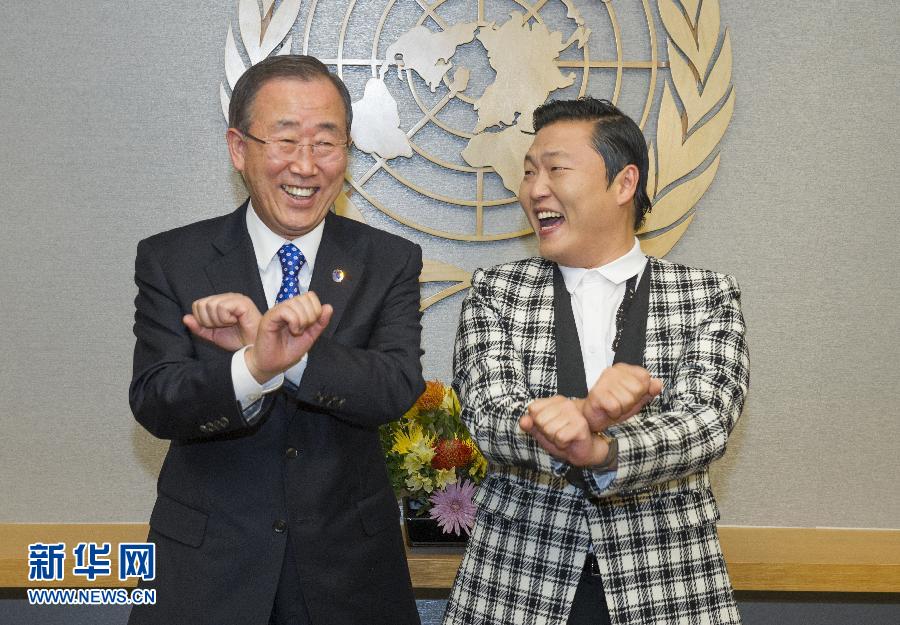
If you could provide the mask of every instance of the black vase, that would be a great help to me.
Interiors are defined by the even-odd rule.
[[[438,524],[437,520],[430,517],[427,512],[419,516],[417,514],[421,506],[418,502],[403,498],[403,517],[406,530],[406,539],[409,546],[416,547],[426,547],[446,546],[450,547],[463,546],[467,543],[468,535],[464,530],[458,535],[452,533],[445,533]]]

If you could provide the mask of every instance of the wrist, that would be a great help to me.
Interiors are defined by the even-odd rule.
[[[246,349],[244,353],[245,362],[250,373],[259,385],[264,385],[276,376],[278,373],[270,373],[263,370],[258,367],[254,356],[254,347],[251,343]]]
[[[616,438],[610,436],[604,432],[595,432],[595,458],[599,461],[591,466],[595,470],[613,470],[617,468],[618,464],[618,442]]]

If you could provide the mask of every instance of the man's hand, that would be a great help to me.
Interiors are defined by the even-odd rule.
[[[533,436],[540,446],[553,456],[574,466],[581,467],[599,465],[606,459],[609,452],[609,446],[605,440],[592,432],[582,409],[583,400],[573,400],[558,395],[549,398],[537,399],[530,404],[525,415],[519,421],[520,427],[526,432]]]
[[[277,304],[263,315],[253,344],[244,354],[249,371],[261,385],[298,363],[311,348],[329,322],[333,311],[331,305],[321,305],[316,294],[310,291]]]
[[[262,316],[253,301],[245,295],[234,293],[225,293],[196,300],[192,305],[192,314],[183,316],[183,322],[192,333],[232,353],[253,342],[257,334],[258,326]]]
[[[605,369],[580,406],[592,432],[603,432],[609,427],[625,420],[635,415],[647,404],[662,392],[662,381],[651,377],[648,371],[642,367],[623,363],[618,363]]]

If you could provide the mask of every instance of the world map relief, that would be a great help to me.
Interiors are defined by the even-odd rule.
[[[563,74],[556,63],[560,53],[574,44],[582,48],[590,33],[571,1],[563,1],[568,10],[567,17],[575,22],[574,32],[565,40],[562,32],[549,30],[543,23],[531,22],[526,14],[513,10],[508,20],[499,25],[493,22],[479,26],[477,22],[458,23],[445,30],[434,32],[420,24],[407,31],[388,47],[385,60],[377,76],[369,79],[362,99],[353,103],[354,118],[353,139],[358,149],[387,160],[401,156],[412,157],[412,148],[406,133],[401,127],[397,103],[385,82],[391,65],[395,66],[399,80],[412,80],[410,73],[415,71],[434,93],[453,66],[453,57],[460,46],[473,42],[476,36],[486,52],[488,61],[496,76],[473,105],[477,118],[473,136],[460,154],[471,167],[492,167],[501,178],[506,188],[516,193],[523,174],[523,157],[531,141],[533,111],[547,100],[552,92],[572,85],[576,79],[575,73]],[[468,68],[458,66],[448,83],[451,97],[465,91],[469,76]]]

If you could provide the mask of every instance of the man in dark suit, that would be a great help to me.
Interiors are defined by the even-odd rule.
[[[352,108],[344,84],[313,57],[282,56],[266,59],[248,70],[235,85],[230,106],[227,140],[232,162],[245,181],[251,198],[233,213],[159,234],[137,245],[134,373],[129,396],[134,416],[152,435],[172,441],[160,474],[149,538],[157,548],[156,575],[157,605],[133,608],[132,625],[301,625],[399,625],[419,623],[400,534],[398,511],[379,444],[378,426],[403,414],[422,391],[419,299],[420,247],[399,238],[329,212],[341,188],[347,164]]]
[[[718,510],[710,486],[708,465],[725,452],[728,436],[740,415],[750,376],[738,285],[733,277],[644,256],[634,234],[650,205],[646,190],[648,167],[647,146],[638,125],[609,103],[588,98],[548,103],[534,111],[535,140],[527,153],[519,200],[539,239],[540,256],[476,271],[462,309],[454,358],[455,381],[463,407],[462,416],[492,468],[477,494],[479,512],[449,602],[444,625],[664,625],[697,623],[740,624],[717,533]]]

